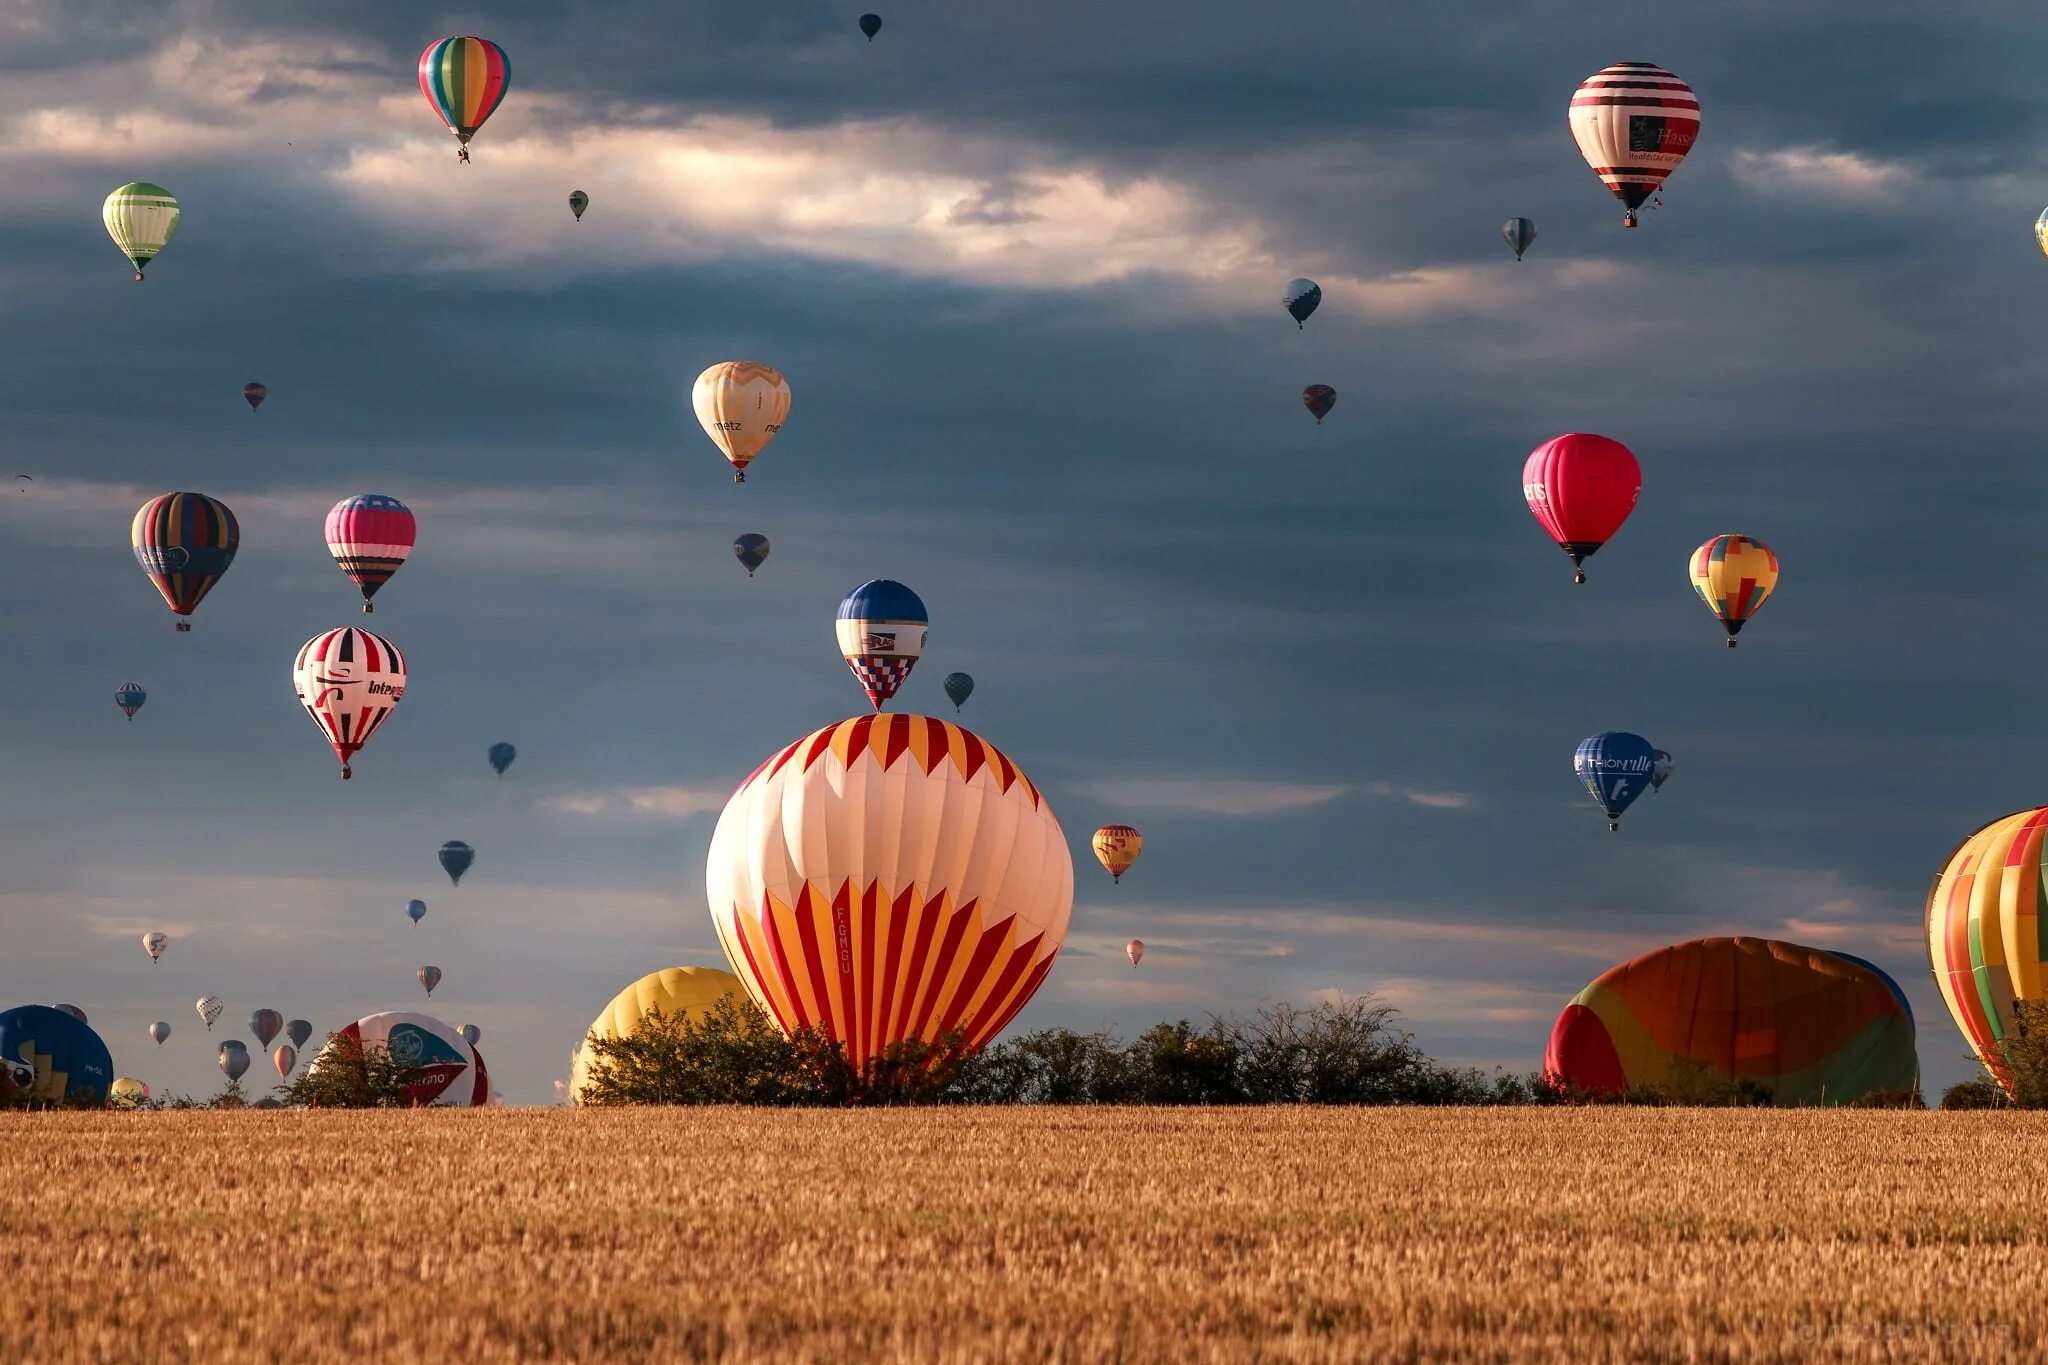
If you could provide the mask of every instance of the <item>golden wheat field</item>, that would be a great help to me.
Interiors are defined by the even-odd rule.
[[[1032,1361],[2048,1358],[2048,1227],[2037,1192],[2048,1187],[2048,1120],[2019,1114],[1628,1110],[949,1109],[848,1112],[729,1110],[0,1114],[0,1360],[820,1360]]]

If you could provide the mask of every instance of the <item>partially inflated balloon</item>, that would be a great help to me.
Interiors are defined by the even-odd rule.
[[[147,693],[139,683],[128,682],[120,685],[115,694],[117,705],[131,722],[136,713],[147,701]]]
[[[142,944],[154,963],[159,960],[167,948],[169,941],[168,935],[160,931],[151,931],[142,936]]]
[[[1641,736],[1626,732],[1604,732],[1580,741],[1574,756],[1574,773],[1607,816],[1609,831],[1617,831],[1620,815],[1650,786],[1655,769],[1655,749]]]
[[[1049,972],[1068,928],[1074,876],[1064,836],[1042,795],[1009,758],[971,732],[939,719],[896,714],[853,718],[805,736],[770,757],[736,791],[717,824],[707,862],[707,898],[721,943],[752,998],[787,1032],[816,1026],[844,1044],[857,1065],[897,1042],[959,1035],[965,1048],[981,1048],[1023,1007]]]
[[[245,399],[253,411],[259,408],[268,395],[267,386],[259,382],[252,382],[245,385],[242,392]]]
[[[971,676],[963,672],[955,672],[947,674],[942,685],[947,696],[955,704],[957,712],[974,691],[975,683]]]
[[[1617,1094],[1633,1087],[1666,1085],[1696,1068],[1721,1081],[1751,1083],[1780,1106],[1849,1104],[1870,1093],[1906,1094],[1919,1086],[1914,1021],[1898,984],[1872,964],[1845,954],[1764,939],[1737,937],[1701,939],[1662,948],[1604,972],[1567,1005],[1553,1026],[1545,1056],[1545,1074],[1562,1083],[1593,1093]]]
[[[247,1072],[251,1062],[246,1044],[238,1040],[226,1040],[220,1044],[217,1055],[217,1064],[222,1072],[228,1076],[230,1082],[238,1082],[241,1076]]]
[[[450,877],[452,884],[459,885],[460,879],[475,861],[475,850],[464,841],[452,840],[446,842],[440,847],[437,857],[443,869]]]
[[[1145,944],[1140,939],[1132,938],[1126,945],[1127,956],[1134,968],[1141,962],[1146,950]]]
[[[590,197],[580,189],[572,192],[567,199],[575,219],[579,222],[590,202]]]
[[[416,521],[412,512],[396,498],[368,492],[343,499],[328,512],[324,527],[327,546],[338,567],[357,585],[364,600],[363,612],[374,611],[370,599],[400,568],[412,552],[416,539]]]
[[[337,628],[310,639],[297,654],[292,675],[296,695],[335,752],[344,780],[352,776],[352,758],[388,719],[403,696],[407,675],[404,657],[388,640],[360,628]]]
[[[429,996],[442,979],[443,973],[439,967],[431,965],[422,965],[415,974]]]
[[[430,44],[423,52],[418,67],[419,84],[431,106],[464,147],[502,102],[509,88],[509,62],[503,49],[491,41],[473,36],[448,37]]]
[[[1330,386],[1322,384],[1311,384],[1302,391],[1302,401],[1320,425],[1324,417],[1333,409],[1337,399],[1336,391]]]
[[[172,1029],[167,1021],[156,1021],[148,1028],[148,1034],[159,1047],[171,1035]]]
[[[286,1036],[294,1047],[304,1048],[312,1033],[312,1026],[309,1021],[302,1019],[291,1019],[285,1026]]]
[[[195,1002],[195,1009],[209,1030],[222,1011],[223,1003],[217,996],[203,996]]]
[[[437,1018],[411,1012],[387,1012],[365,1017],[349,1024],[333,1036],[309,1065],[309,1075],[328,1067],[363,1068],[365,1053],[375,1049],[385,1052],[407,1081],[406,1096],[412,1106],[482,1107],[490,1098],[489,1075],[484,1059],[457,1031]]]
[[[615,996],[588,1027],[575,1052],[569,1084],[569,1099],[583,1104],[585,1087],[596,1059],[586,1042],[590,1035],[608,1039],[633,1036],[645,1018],[657,1010],[670,1020],[703,1014],[727,997],[744,995],[745,989],[739,979],[727,971],[704,966],[684,966],[658,970],[634,981]]]
[[[770,543],[766,537],[757,533],[746,533],[737,537],[733,543],[733,552],[750,577],[764,563],[770,552]]]
[[[1780,570],[1775,554],[1764,544],[1740,535],[1719,535],[1700,546],[1692,556],[1689,567],[1690,580],[1697,594],[1721,622],[1728,636],[1728,648],[1736,647],[1736,634],[1773,594]]]
[[[1699,103],[1689,86],[1670,72],[1647,62],[1623,62],[1606,67],[1581,83],[1570,102],[1567,121],[1578,148],[1604,185],[1625,204],[1625,227],[1636,227],[1636,209],[1656,192],[1694,146],[1701,124]]]
[[[108,1101],[110,1106],[126,1109],[138,1108],[149,1100],[151,1092],[147,1084],[135,1078],[123,1077],[116,1079],[109,1088]]]
[[[257,1039],[260,1046],[267,1048],[283,1027],[283,1016],[274,1009],[265,1008],[254,1011],[251,1016],[250,1029]]]
[[[146,267],[172,240],[181,216],[177,200],[163,187],[147,182],[132,182],[111,192],[103,203],[103,223],[119,248],[135,267],[135,280],[142,283]]]
[[[1533,515],[1571,559],[1575,569],[1614,535],[1633,510],[1641,490],[1641,468],[1629,448],[1605,436],[1571,432],[1545,442],[1527,457],[1522,477],[1524,496]],[[1575,574],[1575,582],[1585,582],[1583,569]]]
[[[189,617],[233,562],[239,546],[239,523],[225,504],[201,494],[181,491],[163,494],[143,504],[131,523],[131,544],[137,560],[170,609],[178,618],[177,631],[190,631]]]
[[[1517,261],[1521,261],[1525,252],[1536,238],[1536,225],[1525,216],[1507,219],[1500,228],[1502,237],[1514,252]]]
[[[1128,825],[1114,824],[1101,827],[1092,835],[1091,844],[1095,855],[1104,868],[1112,873],[1113,882],[1120,882],[1121,875],[1133,865],[1142,854],[1143,838],[1138,830]]]
[[[287,1077],[296,1064],[298,1054],[296,1048],[290,1043],[279,1044],[272,1054],[273,1065],[281,1079]]]
[[[786,422],[791,403],[790,387],[782,375],[770,366],[751,362],[727,361],[710,366],[697,377],[691,398],[695,412],[705,431],[733,466],[735,482],[745,482],[745,467],[764,449]]]
[[[506,741],[492,744],[487,752],[487,760],[497,775],[502,777],[516,757],[516,747]]]
[[[404,911],[416,925],[423,918],[427,911],[427,904],[422,900],[414,899],[408,901]]]
[[[920,657],[928,639],[928,614],[918,594],[894,580],[871,579],[850,592],[838,607],[835,631],[842,656],[877,710],[896,694]]]
[[[1673,758],[1667,751],[1657,748],[1654,752],[1654,764],[1651,779],[1652,790],[1659,790],[1669,778],[1673,769]]]
[[[1303,278],[1296,278],[1287,283],[1283,296],[1283,303],[1289,314],[1300,326],[1305,325],[1305,319],[1314,312],[1321,302],[1322,292],[1314,281]]]
[[[867,13],[860,16],[858,23],[861,30],[871,43],[882,27],[882,20],[878,14]]]

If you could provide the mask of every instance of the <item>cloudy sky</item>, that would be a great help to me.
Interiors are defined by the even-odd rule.
[[[11,568],[0,746],[0,1003],[75,1001],[111,1041],[119,1071],[195,1093],[219,1082],[191,1000],[222,995],[228,1034],[258,1005],[332,1026],[421,1001],[417,965],[444,967],[435,1012],[475,1024],[507,1099],[545,1103],[587,1021],[628,980],[662,965],[721,962],[702,892],[711,823],[734,785],[781,743],[866,706],[832,645],[833,608],[863,578],[899,577],[930,605],[933,646],[900,705],[937,711],[947,670],[980,680],[965,717],[1044,787],[1077,852],[1078,901],[1062,963],[1019,1024],[1122,1028],[1334,992],[1380,992],[1439,1058],[1531,1069],[1561,1002],[1612,962],[1690,936],[1743,931],[1854,951],[1891,969],[1913,997],[1931,1083],[1969,1071],[1918,946],[1922,896],[1951,845],[1986,819],[2041,800],[2040,386],[2041,30],[2032,9],[2000,2],[1938,17],[1923,4],[1493,5],[1483,23],[1432,7],[1300,2],[1259,18],[1214,0],[883,1],[884,31],[862,42],[855,3],[354,4],[20,0],[0,16],[0,395],[25,492],[0,495]],[[363,620],[319,533],[330,503],[366,489],[399,495],[419,513],[422,543],[369,622],[407,649],[412,685],[347,784],[290,691],[289,661],[308,635]],[[1577,155],[1563,113],[1578,81],[1613,60],[1659,61],[1699,92],[1703,139],[1636,233]],[[1620,438],[1645,466],[1642,505],[1579,588],[1520,500],[1528,450],[1566,429]],[[127,547],[133,508],[169,487],[211,492],[240,515],[242,555],[181,636]],[[765,360],[791,377],[792,420],[739,489],[689,411],[692,377],[722,358]],[[450,32],[482,32],[510,51],[514,90],[461,167],[413,77],[420,48]],[[1725,530],[1764,538],[1785,563],[1780,593],[1731,652],[1685,581],[1690,548]],[[1570,778],[1579,738],[1633,729],[1677,755],[1677,776],[1611,835]],[[169,185],[185,208],[177,241],[138,288],[98,222],[102,196],[133,178]],[[1087,859],[1087,832],[1112,819],[1144,828],[1146,860],[1118,887]],[[1298,331],[1278,303],[1293,274],[1322,281],[1323,309]],[[739,531],[768,534],[774,557],[750,582],[728,549]],[[1519,266],[1496,234],[1505,216],[1533,217],[1541,238]],[[459,891],[433,861],[450,837],[480,851]],[[1341,394],[1321,429],[1297,397],[1313,381]],[[110,694],[131,677],[152,695],[131,725]],[[521,749],[502,782],[483,761],[497,739]],[[153,968],[135,937],[152,927],[175,940]]]

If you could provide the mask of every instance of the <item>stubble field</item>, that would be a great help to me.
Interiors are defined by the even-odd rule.
[[[732,1110],[0,1115],[0,1359],[15,1360],[991,1360],[2048,1359],[2048,1120],[2021,1114],[1681,1111],[954,1109],[858,1112]]]

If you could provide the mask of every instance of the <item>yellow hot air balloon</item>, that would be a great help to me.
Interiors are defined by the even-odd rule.
[[[668,1017],[707,1010],[723,998],[744,992],[741,981],[729,972],[710,967],[684,966],[658,970],[633,982],[612,999],[585,1032],[606,1038],[629,1037],[647,1014],[658,1007]],[[580,1039],[572,1068],[569,1091],[572,1101],[580,1105],[592,1058]]]
[[[745,482],[745,468],[777,434],[788,416],[791,400],[790,387],[782,375],[770,366],[751,362],[729,361],[710,366],[697,378],[692,395],[695,412],[706,432],[734,467],[734,482]]]
[[[1137,861],[1142,853],[1143,837],[1137,829],[1128,825],[1114,824],[1101,827],[1094,834],[1091,841],[1095,855],[1116,882]]]
[[[1697,594],[1723,624],[1730,649],[1736,646],[1735,635],[1772,595],[1779,576],[1779,563],[1774,553],[1765,544],[1741,535],[1723,534],[1710,539],[1694,552],[1690,562],[1690,580]]]
[[[2015,1001],[2044,998],[2042,920],[2044,836],[2048,836],[2048,806],[2009,814],[1979,829],[1956,847],[1929,892],[1925,912],[1926,939],[1933,975],[1946,1005],[1979,1061],[2010,1090],[2000,1044],[2017,1031]]]
[[[146,1083],[132,1077],[122,1077],[116,1079],[108,1089],[108,1103],[111,1107],[135,1109],[150,1099],[151,1092]]]

